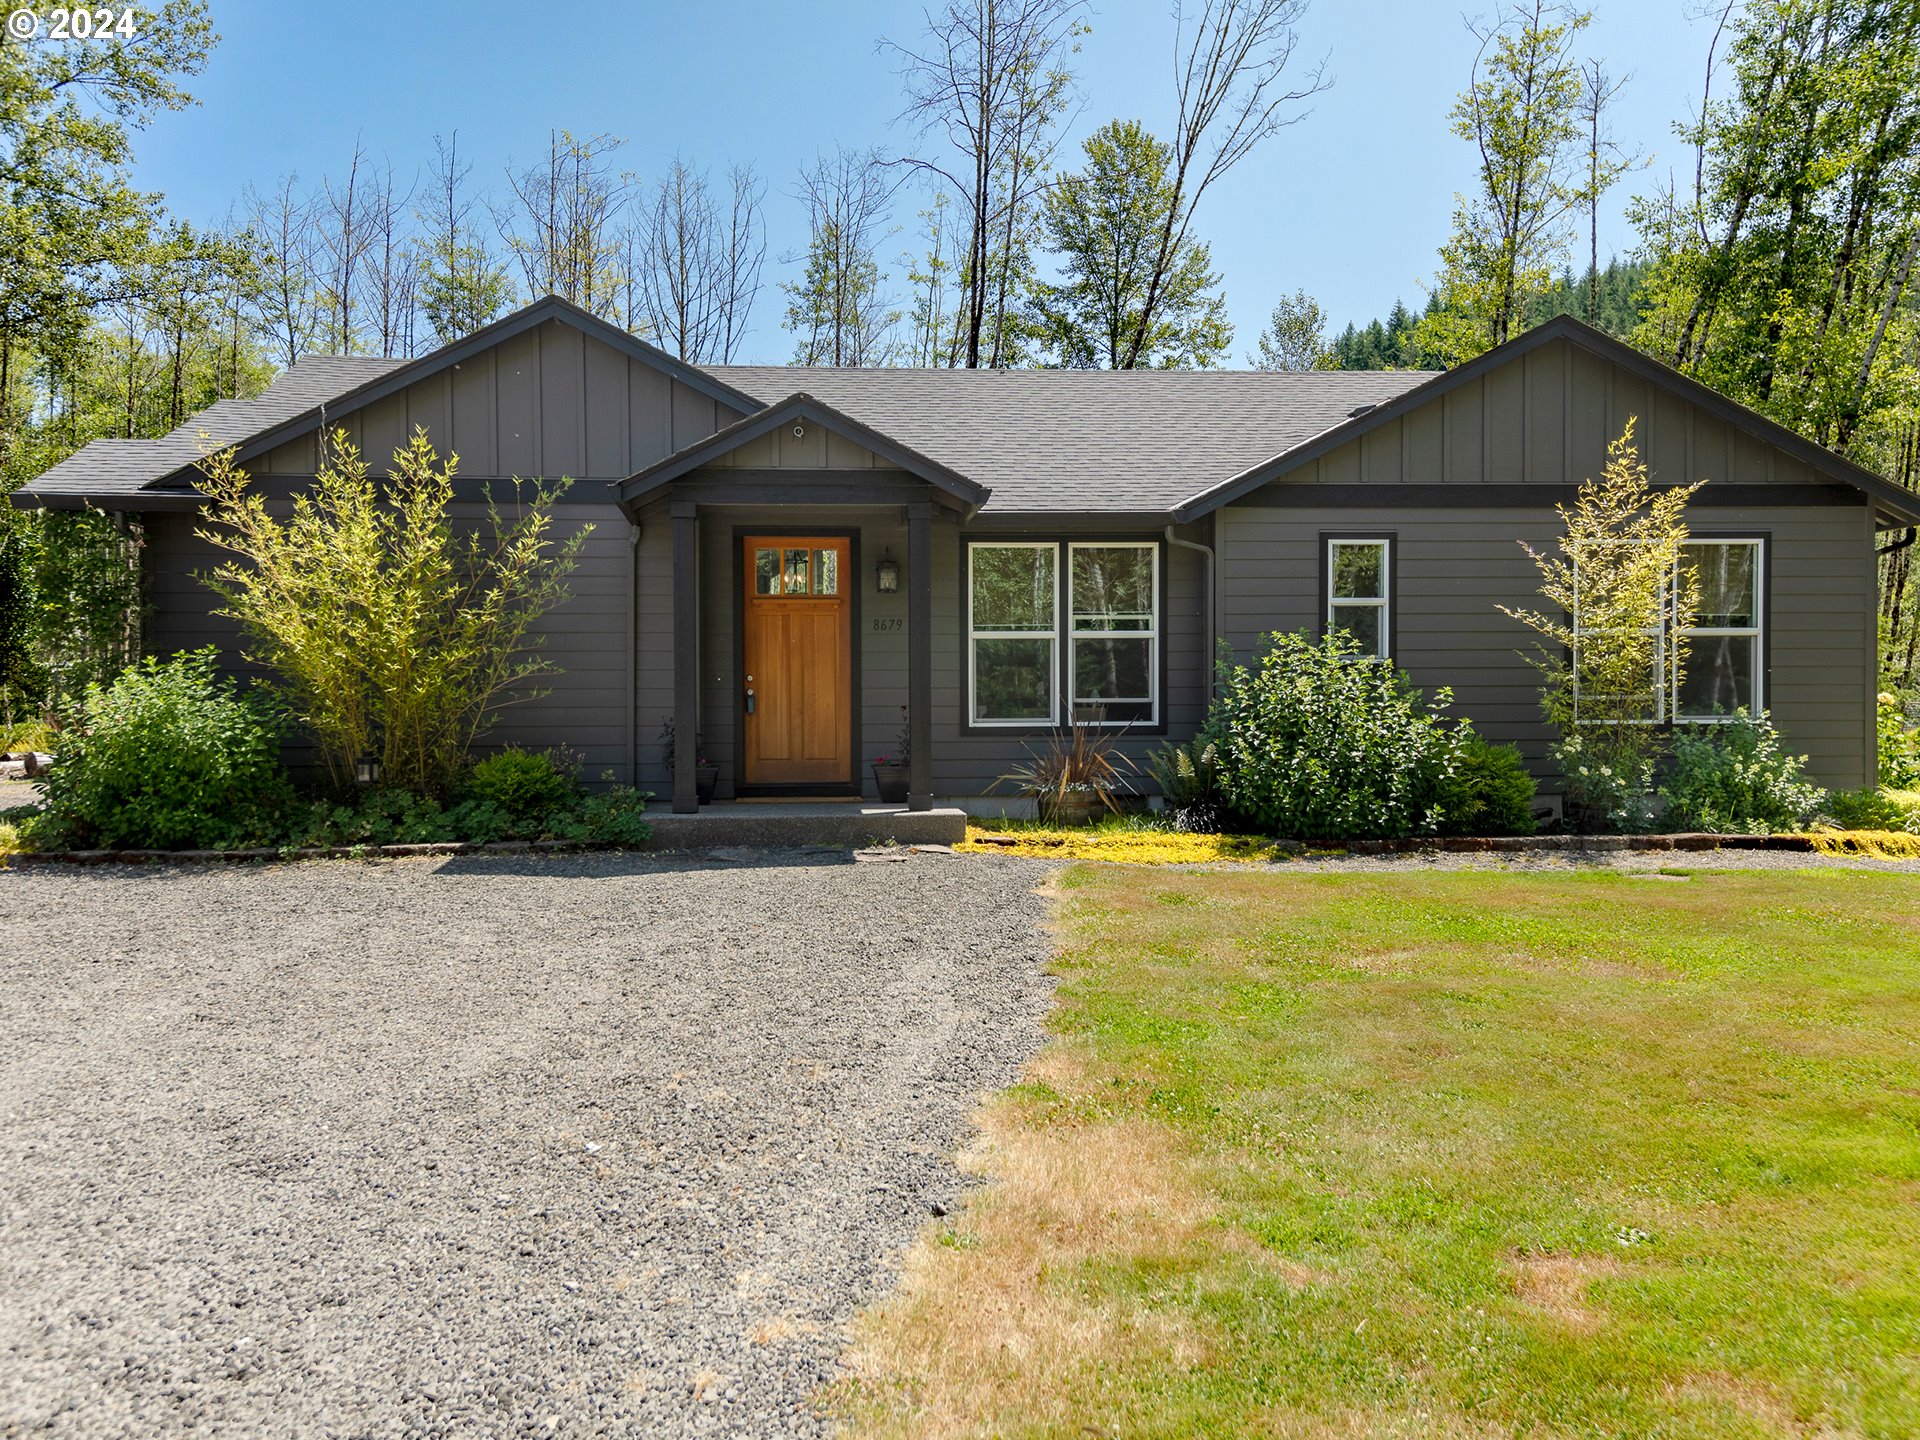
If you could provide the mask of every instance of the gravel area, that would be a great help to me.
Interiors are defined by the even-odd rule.
[[[871,865],[839,852],[687,859],[493,857],[264,867],[29,869],[0,873],[0,1436],[814,1435],[827,1427],[810,1398],[834,1373],[852,1309],[884,1288],[900,1250],[962,1184],[951,1161],[979,1095],[1010,1082],[1039,1043],[1047,998],[1042,863],[934,856]]]

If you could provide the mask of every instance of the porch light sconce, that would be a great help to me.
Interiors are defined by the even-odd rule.
[[[890,547],[876,565],[876,588],[879,593],[888,594],[897,593],[899,589],[900,569],[898,562],[892,557]]]
[[[378,783],[381,777],[382,769],[380,760],[371,754],[364,754],[355,761],[355,776],[357,784],[362,787],[369,787]]]

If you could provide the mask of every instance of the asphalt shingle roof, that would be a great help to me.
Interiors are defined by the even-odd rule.
[[[986,508],[994,512],[1160,512],[1313,438],[1364,408],[1386,402],[1431,378],[1426,372],[1003,371],[707,366],[704,373],[767,407],[801,391],[993,492]],[[211,450],[247,440],[385,375],[407,362],[369,357],[305,356],[252,400],[222,400],[160,439],[96,439],[34,480],[28,493],[50,499],[84,496],[109,504],[177,473]]]
[[[1304,372],[1175,371],[943,370],[705,366],[708,373],[767,405],[801,390],[993,491],[988,512],[1161,512],[1346,420],[1358,408],[1386,402],[1432,378],[1431,372],[1326,371]]]
[[[196,414],[165,436],[151,439],[95,439],[33,480],[31,491],[39,495],[80,495],[101,498],[133,493],[194,463],[206,452],[237,443],[334,399],[406,362],[384,358],[357,356],[306,356],[278,376],[264,392],[250,399],[225,399]]]

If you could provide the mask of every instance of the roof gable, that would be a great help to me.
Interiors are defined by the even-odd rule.
[[[668,485],[702,467],[720,463],[743,449],[787,426],[815,424],[890,465],[924,481],[970,514],[988,501],[991,490],[801,390],[632,475],[617,488],[618,500],[631,507],[643,502]],[[825,469],[825,465],[808,465],[806,469]]]
[[[314,435],[334,417],[375,413],[382,403],[438,376],[454,372],[476,357],[534,335],[543,324],[558,323],[677,382],[730,413],[754,410],[757,402],[695,366],[684,362],[558,296],[548,295],[455,342],[409,362],[388,362],[384,371],[342,391],[319,397],[298,413],[249,434],[239,443],[237,457],[242,464]],[[402,422],[389,444],[362,443],[369,454],[384,454],[403,441],[408,427]],[[157,486],[191,479],[177,470],[151,483]],[[455,448],[442,437],[432,437],[443,451]],[[725,419],[724,413],[702,427],[708,430]],[[625,473],[624,463],[613,473]]]
[[[1628,374],[1646,392],[1644,406],[1614,405],[1611,382],[1601,385],[1607,394],[1597,397],[1569,371],[1565,379],[1565,411],[1595,404],[1639,414],[1643,452],[1663,404],[1693,407],[1747,440],[1781,452],[1814,474],[1864,492],[1880,514],[1901,525],[1920,521],[1920,498],[1570,316],[1561,316],[1335,425],[1308,440],[1188,497],[1175,509],[1176,518],[1185,523],[1286,478],[1319,478],[1319,461],[1350,469],[1354,450],[1396,427],[1408,429],[1445,410],[1452,398],[1485,381],[1517,394],[1522,407],[1538,407],[1539,400],[1527,397],[1533,363],[1548,346],[1568,345]],[[1562,412],[1556,423],[1566,427],[1565,455],[1574,457],[1571,431],[1579,416]],[[1617,433],[1624,415],[1609,415],[1598,450]],[[1691,465],[1675,464],[1675,480],[1699,478]],[[1481,457],[1482,476],[1495,469],[1491,455]],[[1524,468],[1527,458],[1516,450],[1516,464]],[[1598,473],[1596,463],[1582,473]],[[1692,459],[1690,442],[1683,450]]]

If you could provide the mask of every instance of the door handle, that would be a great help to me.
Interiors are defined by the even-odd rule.
[[[753,684],[753,676],[746,676],[747,684],[745,699],[745,711],[747,715],[752,715],[756,712],[757,704],[757,699]]]

